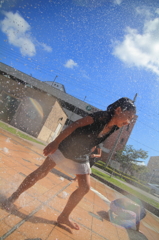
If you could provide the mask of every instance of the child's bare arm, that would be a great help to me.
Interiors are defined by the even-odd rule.
[[[100,158],[101,156],[102,150],[99,148],[97,148],[97,152],[99,153],[95,154],[91,154],[92,159],[93,157],[96,158]]]
[[[43,153],[46,157],[47,156],[52,153],[56,151],[60,143],[74,131],[78,128],[81,127],[92,124],[94,121],[92,117],[88,116],[86,117],[85,117],[76,121],[69,126],[59,134],[59,135],[54,141],[49,144],[44,148]]]

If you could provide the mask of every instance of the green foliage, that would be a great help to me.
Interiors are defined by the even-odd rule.
[[[118,161],[123,169],[125,169],[125,171],[129,171],[131,174],[132,176],[134,171],[137,173],[141,172],[143,173],[147,171],[145,166],[137,165],[138,162],[142,162],[141,159],[146,159],[148,157],[148,153],[145,151],[141,149],[137,150],[134,149],[132,145],[126,145],[124,149],[117,151],[115,157],[116,157],[116,161]]]
[[[127,145],[124,147],[125,148],[116,152],[116,160],[120,162],[120,163],[133,162],[141,162],[138,160],[145,159],[148,157],[148,153],[145,151],[141,149],[137,150],[134,149],[132,145]]]

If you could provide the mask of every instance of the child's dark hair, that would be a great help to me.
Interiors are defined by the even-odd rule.
[[[110,115],[114,115],[115,111],[115,108],[116,110],[119,106],[122,110],[123,111],[134,111],[136,114],[136,106],[135,106],[133,101],[131,99],[124,97],[117,100],[117,101],[111,104],[107,107],[107,111],[110,113],[112,114]]]

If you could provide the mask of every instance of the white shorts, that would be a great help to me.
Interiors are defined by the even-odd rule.
[[[64,156],[60,150],[58,148],[53,154],[49,155],[49,158],[55,162],[57,166],[67,173],[74,174],[91,174],[91,170],[89,162],[83,163],[79,163],[75,162],[72,160],[64,157]]]

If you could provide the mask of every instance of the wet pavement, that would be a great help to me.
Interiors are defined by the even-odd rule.
[[[146,217],[141,221],[140,230],[142,233],[137,232],[134,230],[128,230],[120,226],[110,222],[108,211],[109,211],[109,206],[108,202],[103,200],[101,196],[105,196],[110,201],[123,196],[114,190],[95,179],[91,177],[91,183],[92,189],[82,200],[74,210],[71,215],[71,220],[77,222],[80,226],[80,230],[73,230],[64,225],[58,225],[56,221],[57,217],[63,209],[70,195],[77,187],[77,182],[71,180],[74,176],[69,175],[58,168],[56,168],[45,177],[24,193],[20,197],[15,203],[11,211],[9,212],[0,208],[0,239],[15,240],[76,240],[80,239],[85,240],[138,240],[142,239],[155,240],[159,240],[159,218],[147,211]],[[0,130],[0,202],[2,203],[6,198],[12,194],[26,176],[38,167],[43,161],[42,150],[44,146],[26,141],[11,134],[3,130]]]

